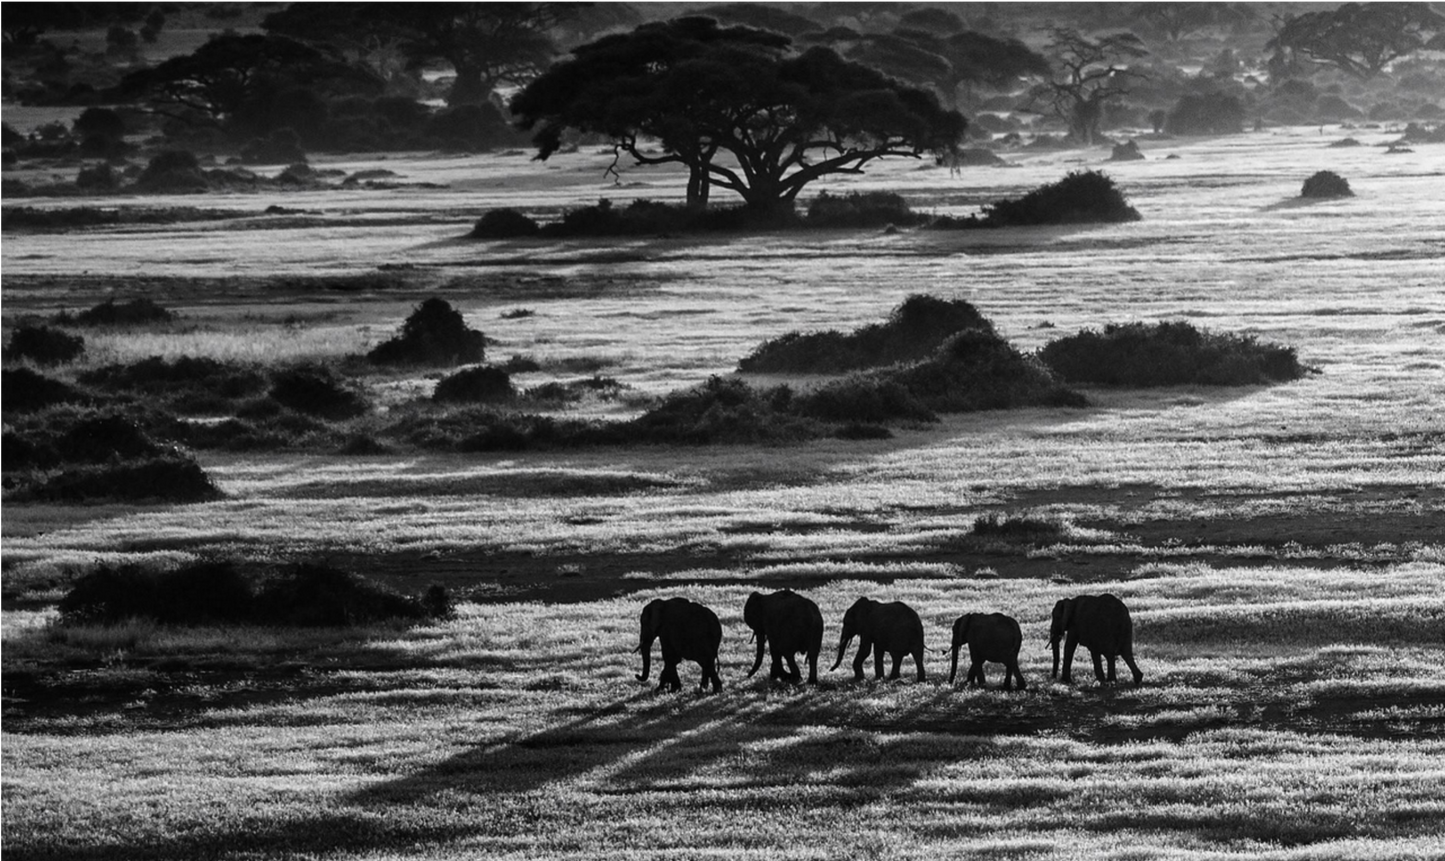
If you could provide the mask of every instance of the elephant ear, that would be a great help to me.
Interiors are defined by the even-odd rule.
[[[654,599],[645,606],[641,613],[640,626],[644,637],[655,637],[661,621],[661,611],[663,603],[661,599]]]
[[[744,608],[744,622],[751,628],[756,629],[762,626],[763,595],[755,590],[749,595]]]

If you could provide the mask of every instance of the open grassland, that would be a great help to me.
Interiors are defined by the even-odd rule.
[[[765,447],[639,447],[481,455],[215,454],[199,457],[227,498],[186,506],[5,504],[4,557],[4,608],[4,851],[15,858],[567,858],[1441,858],[1445,848],[1445,241],[1439,146],[1388,157],[1374,146],[1335,150],[1313,128],[1158,144],[1147,161],[1108,167],[1145,221],[1122,226],[892,234],[826,231],[767,236],[482,243],[457,240],[485,207],[521,205],[537,216],[608,197],[677,197],[677,175],[632,170],[621,188],[598,183],[609,156],[583,152],[536,166],[517,156],[345,162],[344,169],[384,166],[430,188],[206,198],[214,209],[293,207],[311,215],[5,235],[4,323],[144,291],[183,317],[139,330],[87,330],[88,366],[165,354],[266,362],[333,359],[374,347],[423,296],[443,295],[491,339],[489,359],[528,354],[543,365],[523,385],[602,372],[647,397],[727,373],[760,343],[788,331],[873,324],[912,292],[968,299],[1020,350],[1108,322],[1175,320],[1291,345],[1319,373],[1271,388],[1084,389],[1091,407],[966,414],[895,428],[893,439]],[[211,554],[253,563],[323,559],[412,591],[443,581],[463,599],[455,619],[422,626],[311,631],[56,627],[49,607],[78,573],[100,562],[172,563]],[[961,612],[1008,612],[1023,623],[1025,692],[949,689],[945,657],[930,656],[926,683],[853,683],[847,663],[813,690],[743,679],[752,654],[740,613],[749,591],[786,585],[808,593],[824,608],[826,671],[843,611],[860,594],[915,605],[934,649]],[[725,625],[722,695],[656,695],[634,678],[637,613],[648,598],[681,594],[714,607]],[[1110,590],[1133,608],[1143,687],[1097,688],[1079,651],[1074,688],[1048,683],[1047,612],[1058,597]],[[897,189],[918,209],[961,215],[1102,158],[1078,152],[1011,155],[1019,168],[948,171],[898,162],[828,190]],[[1062,526],[1039,540],[973,534],[984,513],[1047,517]],[[382,410],[429,390],[438,374],[374,373],[365,380]],[[1347,176],[1356,198],[1300,205],[1299,183],[1319,168]],[[611,418],[636,414],[637,399],[587,405]]]

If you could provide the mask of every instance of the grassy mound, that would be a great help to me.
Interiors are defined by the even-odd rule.
[[[667,396],[658,406],[619,429],[625,439],[657,443],[715,444],[730,443],[776,443],[812,439],[821,435],[822,430],[816,422],[798,414],[793,408],[792,391],[785,387],[757,391],[739,379],[714,376],[699,386]]]
[[[469,236],[478,239],[504,239],[533,237],[539,234],[540,228],[536,221],[516,210],[508,208],[489,210],[478,220]]]
[[[171,411],[183,414],[201,414],[227,412],[238,399],[256,396],[266,389],[267,378],[258,368],[249,365],[223,362],[213,359],[182,356],[174,360],[152,357],[129,364],[108,365],[81,373],[78,378],[81,383],[107,393],[146,397],[166,406]]]
[[[422,302],[405,321],[398,336],[382,343],[368,353],[370,362],[382,365],[450,365],[478,363],[484,360],[485,335],[467,326],[463,317],[444,300],[433,297]]]
[[[1091,170],[1071,172],[1058,182],[1042,186],[1016,199],[1007,199],[985,205],[982,216],[959,218],[943,217],[934,221],[932,226],[942,228],[981,228],[1089,223],[1121,223],[1142,220],[1139,212],[1131,206],[1111,178],[1101,172]]]
[[[364,414],[369,408],[364,397],[350,388],[326,366],[305,366],[279,371],[273,375],[273,384],[269,393],[271,399],[288,408],[302,414],[335,420],[350,418]]]
[[[1041,406],[1075,407],[1088,405],[1084,397],[1061,385],[1044,366],[1022,354],[990,329],[970,329],[955,334],[926,361],[877,370],[832,383],[798,399],[800,412],[822,418],[867,422],[934,419],[934,414]]]
[[[925,216],[912,212],[902,195],[887,191],[854,192],[841,196],[831,196],[825,191],[811,201],[807,211],[806,224],[811,227],[828,228],[873,228],[891,225],[910,226],[923,222]]]
[[[433,587],[422,601],[411,598],[344,571],[314,564],[299,564],[257,581],[242,574],[232,562],[204,561],[172,570],[154,570],[135,565],[103,566],[79,579],[59,603],[62,624],[117,624],[132,619],[148,619],[163,625],[250,624],[296,627],[349,626],[393,619],[421,619],[443,615],[450,611],[450,599],[442,587]]]
[[[113,298],[78,313],[62,312],[56,316],[55,322],[64,325],[89,326],[114,326],[141,325],[172,322],[176,317],[174,313],[148,298],[139,298],[118,303]]]
[[[963,300],[945,300],[926,295],[912,295],[896,308],[885,323],[868,325],[849,334],[830,331],[807,333],[793,332],[764,343],[739,363],[739,370],[748,373],[836,373],[927,358],[949,336],[960,330],[978,328],[992,332],[992,325],[969,303]]]
[[[1102,332],[1088,330],[1049,342],[1039,353],[1041,360],[1065,382],[1144,387],[1196,384],[1205,385],[1255,385],[1297,379],[1306,373],[1292,347],[1257,342],[1252,336],[1204,332],[1185,322],[1108,324]]]
[[[177,455],[166,455],[153,458],[70,468],[48,477],[21,492],[19,496],[42,501],[65,502],[119,501],[124,502],[201,502],[220,498],[222,494],[197,463],[189,458]]]
[[[444,402],[475,403],[498,403],[513,400],[517,394],[508,374],[499,368],[484,366],[465,369],[446,377],[439,381],[433,392],[433,400]]]
[[[78,335],[72,335],[62,330],[43,325],[22,325],[15,330],[9,344],[3,351],[3,359],[8,360],[29,360],[38,364],[49,365],[71,362],[83,354],[85,345],[84,338]]]
[[[25,367],[7,368],[0,372],[0,407],[5,414],[34,412],[65,403],[80,403],[89,400],[89,396],[65,382],[51,378]]]

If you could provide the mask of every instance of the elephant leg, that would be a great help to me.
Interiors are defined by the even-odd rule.
[[[1063,666],[1061,677],[1061,681],[1066,684],[1071,683],[1071,668],[1074,655],[1077,645],[1077,639],[1073,637],[1068,637],[1065,642]]]
[[[1110,653],[1107,657],[1107,680],[1111,683],[1115,683],[1117,680],[1116,669],[1116,656]]]
[[[1132,650],[1126,650],[1121,654],[1124,660],[1131,671],[1133,678],[1133,683],[1136,687],[1141,684],[1143,675],[1136,665],[1132,654]]]
[[[924,652],[921,647],[913,652],[917,673],[917,679],[920,683],[926,680],[926,675],[923,657]]]
[[[797,684],[801,682],[801,674],[796,662],[796,658],[791,652],[783,656],[788,667],[786,678],[790,683]]]
[[[713,658],[709,667],[709,673],[711,680],[713,693],[720,693],[722,689],[722,685],[719,670],[719,662],[717,658]]]
[[[884,663],[885,653],[881,646],[875,645],[873,651],[875,679],[880,679],[884,678]]]
[[[1025,690],[1027,686],[1016,661],[1008,665],[1008,670],[1017,681],[1017,686],[1020,691]]]
[[[1106,678],[1103,667],[1102,656],[1100,652],[1090,649],[1094,671],[1096,678],[1099,683],[1104,683]]]
[[[808,684],[817,685],[817,654],[810,652],[806,658],[809,670]]]
[[[682,687],[678,670],[678,661],[669,661],[665,663],[663,671],[660,677],[658,690],[666,689],[671,692],[678,692]]]
[[[863,640],[860,643],[857,655],[853,663],[853,667],[855,672],[855,681],[863,681],[863,667],[869,655],[871,648],[871,642]]]
[[[889,676],[889,680],[896,680],[900,678],[900,669],[903,653],[892,653],[892,667]]]
[[[783,663],[783,656],[774,648],[771,655],[770,680],[784,678]]]
[[[982,687],[986,684],[986,679],[983,662],[980,660],[972,660],[967,679],[969,686],[975,686]]]

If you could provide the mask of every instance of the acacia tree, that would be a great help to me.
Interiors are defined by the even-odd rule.
[[[413,68],[437,58],[451,64],[457,76],[447,97],[449,106],[486,101],[498,84],[522,84],[546,68],[556,53],[550,31],[577,11],[577,3],[490,2],[440,3],[294,3],[284,11],[268,16],[263,23],[267,30],[313,41],[339,42],[366,48],[396,45]]]
[[[1316,63],[1333,66],[1364,81],[1372,78],[1393,61],[1423,48],[1445,42],[1445,16],[1435,13],[1428,3],[1347,3],[1332,11],[1314,12],[1279,19],[1277,33],[1266,45],[1277,52],[1272,64],[1283,66],[1282,55],[1303,56]]]
[[[191,54],[173,57],[152,68],[142,69],[127,75],[117,87],[117,95],[123,98],[146,100],[157,113],[189,121],[201,116],[213,123],[219,123],[262,95],[278,79],[304,84],[328,75],[343,75],[348,71],[345,66],[323,51],[289,38],[271,35],[227,33],[214,37]]]
[[[1128,61],[1140,58],[1149,54],[1137,36],[1124,31],[1093,40],[1072,29],[1054,29],[1047,48],[1056,63],[1053,79],[1037,84],[1030,92],[1030,105],[1037,111],[1040,107],[1069,123],[1069,137],[1085,145],[1093,145],[1100,136],[1099,128],[1105,105],[1128,94],[1131,80],[1142,79],[1146,76],[1130,68]]]
[[[519,128],[536,131],[537,158],[544,160],[558,149],[566,129],[609,135],[618,154],[626,153],[641,165],[680,163],[689,168],[688,205],[706,207],[711,186],[734,191],[756,212],[790,210],[800,190],[818,177],[837,173],[861,173],[868,162],[886,156],[918,156],[924,151],[949,152],[959,142],[967,122],[958,112],[944,109],[932,93],[903,85],[866,66],[844,60],[828,48],[814,47],[800,54],[789,53],[787,36],[747,27],[723,28],[713,19],[692,17],[651,24],[585,45],[527,86],[510,104]]]

